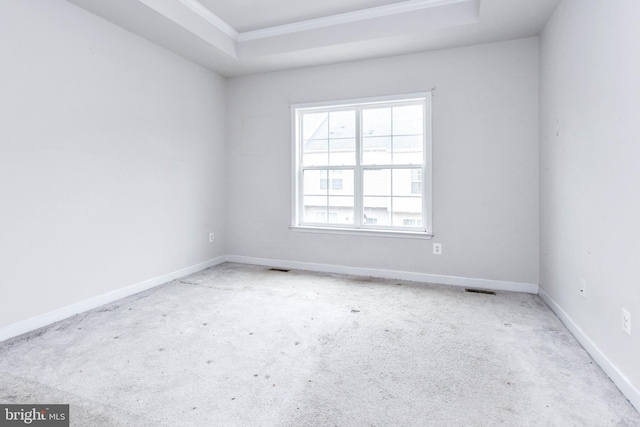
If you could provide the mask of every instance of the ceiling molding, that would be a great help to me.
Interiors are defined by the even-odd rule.
[[[239,37],[239,33],[231,26],[208,9],[196,0],[180,0],[180,2],[189,8],[225,34],[233,39],[233,40],[238,41]]]
[[[297,22],[278,26],[238,33],[237,40],[240,42],[261,39],[328,27],[343,24],[361,21],[420,10],[453,4],[460,3],[467,3],[474,0],[408,0],[402,2],[366,9],[334,15],[326,17]],[[180,0],[183,1],[196,1],[194,0]]]
[[[408,0],[388,5],[359,10],[320,18],[313,19],[239,33],[234,28],[196,0],[180,0],[180,2],[235,41],[242,42],[278,36],[350,23],[388,16],[397,14],[406,13],[458,3],[466,3],[474,0]]]

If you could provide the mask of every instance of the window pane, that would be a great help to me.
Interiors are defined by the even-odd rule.
[[[393,136],[393,164],[423,164],[423,135],[404,135],[402,136]]]
[[[422,196],[422,170],[418,168],[402,169],[395,169],[392,171],[393,177],[393,196]]]
[[[303,165],[323,165],[328,163],[328,144],[329,132],[328,123],[329,113],[317,113],[303,114],[301,119],[302,135],[302,139]]]
[[[354,224],[354,198],[346,196],[333,196],[329,198],[329,223],[340,224]]]
[[[412,227],[421,226],[422,214],[422,197],[393,197],[393,225],[396,226]]]
[[[336,166],[349,166],[355,164],[355,152],[356,142],[355,138],[342,138],[338,139],[329,139],[329,165]]]
[[[331,112],[329,118],[329,137],[337,139],[344,138],[355,138],[355,125],[356,117],[355,110],[351,110],[349,111],[343,111]]]
[[[304,166],[319,166],[328,165],[329,154],[328,150],[329,146],[329,139],[312,139],[305,142],[303,146],[303,157],[302,162]]]
[[[422,135],[424,123],[423,120],[423,105],[411,105],[409,106],[393,107],[393,135]]]
[[[392,195],[410,195],[410,169],[393,169],[392,172]]]
[[[327,170],[305,170],[303,173],[303,195],[326,195],[328,183],[327,174]]]
[[[367,165],[378,164],[391,164],[391,136],[385,136],[383,137],[363,137],[363,156],[362,163]]]
[[[343,111],[331,112],[329,115],[329,165],[354,165],[356,161],[356,153],[355,149],[356,145],[355,139],[356,133],[356,113],[354,109],[349,111]]]
[[[391,197],[364,197],[364,206],[363,225],[389,225],[390,223]]]
[[[303,214],[304,222],[315,222],[326,223],[327,219],[327,204],[328,200],[327,196],[304,196],[303,207]]]
[[[328,113],[323,112],[321,113],[307,113],[302,115],[302,128],[303,140],[306,141],[312,139],[328,139]]]
[[[331,195],[343,195],[354,196],[354,170],[331,170],[329,172],[331,179],[330,178],[329,193]]]
[[[391,136],[391,107],[386,107],[384,108],[380,108],[366,109],[362,110],[362,133],[363,137],[384,136]]]
[[[375,196],[379,195],[386,196],[391,196],[391,169],[365,169],[363,173],[363,196]]]

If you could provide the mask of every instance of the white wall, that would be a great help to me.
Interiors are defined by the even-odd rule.
[[[228,164],[228,254],[359,267],[532,283],[538,284],[538,38],[521,40],[427,53],[233,78],[228,85],[229,143],[227,150]],[[290,104],[413,92],[429,90],[437,86],[433,100],[434,240],[422,240],[301,233],[290,230],[291,166]],[[443,256],[432,255],[432,242],[443,243]]]
[[[633,385],[636,406],[640,404],[640,324],[640,58],[638,51],[640,2],[632,0],[563,0],[547,25],[541,37],[540,169],[541,241],[541,286],[584,335]],[[628,309],[632,315],[632,337],[621,331],[621,307]],[[579,297],[580,278],[586,280],[586,299]]]
[[[4,0],[0,2],[0,207],[0,327],[211,259],[224,253],[224,204],[225,80],[199,67],[62,0]],[[216,244],[208,244],[208,231],[217,232]]]

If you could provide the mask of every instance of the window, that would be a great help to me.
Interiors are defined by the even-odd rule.
[[[293,163],[292,228],[312,231],[357,232],[431,236],[431,132],[430,127],[431,111],[431,93],[425,93],[393,97],[374,98],[331,103],[292,105],[294,154]]]

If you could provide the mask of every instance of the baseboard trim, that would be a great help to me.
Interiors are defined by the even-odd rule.
[[[382,278],[413,281],[454,286],[477,288],[500,291],[509,291],[538,294],[538,285],[532,283],[514,282],[454,276],[438,275],[424,273],[366,268],[292,261],[233,255],[227,255],[226,261],[247,264],[260,265],[278,268],[306,270],[310,271]]]
[[[0,328],[0,342],[32,331],[80,313],[88,311],[101,306],[138,293],[207,268],[215,266],[226,261],[226,257],[222,256],[198,264],[175,271],[117,290],[110,292],[55,310],[21,321]]]
[[[608,358],[589,337],[573,320],[551,297],[542,287],[539,287],[539,295],[542,299],[563,323],[583,347],[599,365],[635,408],[640,411],[640,393],[623,373]]]
[[[504,281],[391,270],[376,269],[273,259],[233,255],[225,255],[213,259],[98,296],[0,328],[0,342],[32,331],[72,316],[141,292],[190,274],[227,262],[231,262],[280,268],[305,270],[320,272],[413,281],[446,285],[478,288],[501,291],[510,291],[535,294],[539,294],[542,299],[565,325],[611,379],[636,409],[640,411],[640,393],[623,373],[607,357],[588,336],[550,296],[543,288],[536,284],[530,283]]]
[[[501,291],[511,291],[536,294],[538,290],[537,284],[440,275],[392,270],[375,269],[272,259],[232,255],[225,255],[210,260],[98,296],[15,323],[0,327],[0,342],[32,331],[80,313],[85,312],[104,305],[199,271],[226,262],[232,262],[281,268],[305,270],[311,271],[402,280],[466,287],[478,288]]]

